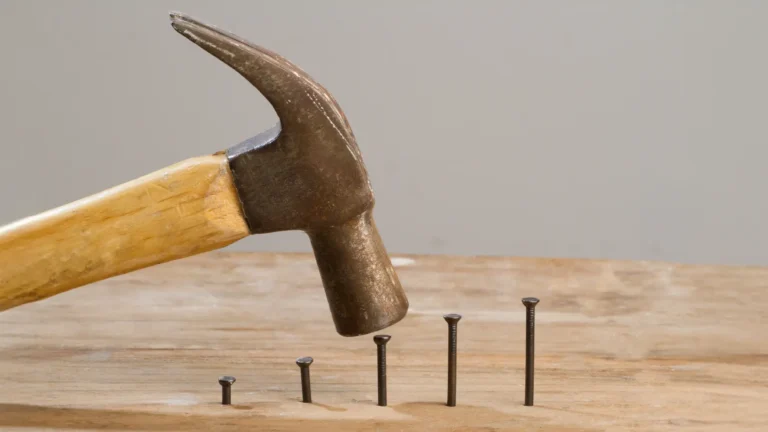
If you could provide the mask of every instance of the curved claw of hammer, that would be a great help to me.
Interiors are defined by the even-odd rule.
[[[304,129],[316,133],[317,129],[328,126],[360,157],[359,151],[351,128],[343,112],[331,94],[300,68],[279,55],[242,38],[178,12],[172,12],[170,16],[172,25],[175,30],[235,70],[259,90],[274,108],[285,130]]]

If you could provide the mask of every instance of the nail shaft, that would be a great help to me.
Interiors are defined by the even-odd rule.
[[[387,375],[386,371],[387,367],[386,362],[386,343],[392,338],[388,335],[374,335],[374,341],[377,345],[377,367],[378,389],[378,406],[387,406]]]
[[[302,398],[303,402],[308,403],[312,402],[311,396],[311,392],[310,375],[309,368],[303,368],[301,371],[301,376]]]
[[[387,406],[387,387],[386,364],[386,345],[380,345],[377,347],[378,369],[378,406]]]
[[[458,322],[461,318],[461,315],[455,314],[449,314],[444,316],[444,318],[448,324],[448,379],[447,402],[447,406],[456,407],[457,381],[457,328]]]
[[[535,307],[540,300],[530,297],[522,300],[526,308],[526,362],[525,385],[525,406],[534,406],[534,364],[535,332]]]
[[[222,387],[222,404],[225,405],[231,405],[231,386],[226,386]]]

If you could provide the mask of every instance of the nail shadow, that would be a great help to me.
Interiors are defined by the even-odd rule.
[[[332,412],[346,412],[347,410],[346,408],[330,406],[331,405],[322,404],[314,402],[311,404],[325,409]]]

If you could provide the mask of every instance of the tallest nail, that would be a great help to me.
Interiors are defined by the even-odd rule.
[[[462,316],[458,314],[448,314],[443,316],[448,325],[449,334],[448,335],[449,339],[448,352],[448,378],[447,405],[452,407],[456,406],[457,366],[457,325]]]
[[[539,298],[527,297],[522,299],[522,301],[526,308],[526,364],[525,387],[525,406],[533,406],[534,402],[534,345],[535,327],[535,307],[539,302]]]

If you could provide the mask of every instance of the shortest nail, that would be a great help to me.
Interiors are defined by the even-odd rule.
[[[236,382],[236,378],[232,376],[223,376],[219,378],[219,383],[222,387],[222,405],[231,405],[231,386]]]
[[[296,363],[299,367],[301,371],[301,377],[302,399],[303,403],[312,403],[311,393],[310,374],[309,367],[313,362],[313,357],[301,357],[296,360]]]

